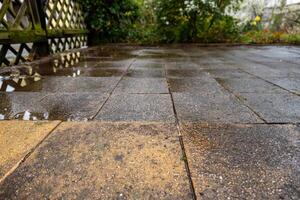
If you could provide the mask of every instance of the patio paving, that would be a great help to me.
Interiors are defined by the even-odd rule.
[[[68,52],[46,59],[23,65],[0,69],[0,121],[0,160],[0,199],[296,199],[300,199],[300,48],[280,46],[217,46],[178,45],[155,47],[116,45],[106,45],[72,52]],[[75,59],[66,61],[65,56]]]

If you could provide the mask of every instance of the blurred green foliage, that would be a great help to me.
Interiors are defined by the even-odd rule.
[[[80,3],[85,14],[85,18],[87,26],[90,31],[90,39],[92,43],[107,42],[117,42],[126,41],[130,33],[135,29],[135,25],[140,15],[141,15],[138,4],[133,0],[75,0]]]
[[[156,7],[154,7],[155,13],[157,20],[157,29],[162,38],[162,41],[167,42],[199,42],[197,41],[206,42],[225,42],[229,40],[235,40],[239,32],[236,22],[233,17],[226,14],[229,9],[234,9],[234,7],[240,0],[210,0],[206,1],[202,0],[156,0]]]
[[[119,42],[149,44],[183,42],[199,42],[203,43],[222,42],[263,43],[283,42],[282,34],[264,31],[260,15],[250,21],[240,25],[231,14],[238,8],[239,4],[242,0],[76,0],[81,4],[84,12],[87,25],[90,31],[90,44],[96,44],[102,42]],[[285,41],[293,41],[297,40],[299,36],[293,36],[289,37],[285,36]]]

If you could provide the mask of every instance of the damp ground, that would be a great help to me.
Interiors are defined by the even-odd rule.
[[[232,199],[300,199],[300,48],[291,46],[219,46],[203,47],[195,45],[186,45],[155,47],[146,47],[119,45],[104,45],[60,54],[20,66],[0,68],[0,148],[4,149],[0,155],[0,199],[83,199]]]

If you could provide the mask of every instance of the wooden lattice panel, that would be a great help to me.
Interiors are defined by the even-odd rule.
[[[26,1],[18,0],[0,0],[0,29],[1,31],[22,30],[32,30],[32,22],[28,5]]]
[[[0,47],[0,66],[5,65],[10,65],[17,64],[22,61],[26,61],[30,53],[32,45],[26,42],[20,42],[24,39],[25,40],[27,39],[25,35],[33,35],[35,31],[34,22],[31,11],[27,1],[21,0],[0,0],[0,37],[3,41],[7,40],[7,42],[1,44]],[[16,40],[16,42],[13,41]]]
[[[20,44],[4,44],[0,45],[1,49],[1,51],[0,56],[1,54],[0,63],[0,67],[4,65],[13,65],[18,64],[18,63],[27,61],[29,58],[30,53],[32,46],[32,44],[30,43],[22,43]]]
[[[50,30],[62,30],[66,29],[77,30],[85,30],[86,28],[84,21],[83,13],[81,11],[79,4],[74,2],[73,0],[49,0],[47,4],[46,11],[46,19],[47,29]]]
[[[0,66],[7,65],[14,65],[20,62],[34,59],[35,58],[41,56],[49,55],[49,53],[55,53],[84,46],[86,46],[87,41],[86,32],[87,34],[86,27],[84,23],[84,18],[79,5],[75,0],[0,0]]]

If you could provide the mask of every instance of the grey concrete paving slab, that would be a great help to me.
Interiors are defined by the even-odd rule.
[[[197,70],[191,69],[167,69],[166,72],[167,77],[174,78],[181,78],[188,77],[190,78],[201,77],[210,76],[204,70],[196,69]]]
[[[254,76],[239,69],[234,68],[236,69],[228,68],[230,69],[206,69],[206,70],[209,74],[211,76],[215,78],[229,79],[236,78],[241,78],[239,79],[248,78],[253,78]]]
[[[300,198],[299,187],[300,189],[300,176],[299,172],[300,160],[300,131],[299,127],[291,125],[237,125],[187,123],[182,126],[183,139],[192,178],[196,194],[199,199],[293,199],[295,200]]]
[[[201,66],[195,63],[190,59],[186,59],[182,60],[167,60],[165,64],[165,68],[168,70],[197,70],[201,69]]]
[[[131,69],[162,69],[164,68],[164,64],[159,62],[153,62],[145,60],[137,60],[132,64]]]
[[[169,94],[128,94],[122,93],[124,94],[113,94],[106,103],[96,117],[97,120],[110,121],[157,121],[172,122],[175,120],[173,111],[171,98]]]
[[[171,92],[193,93],[196,94],[205,93],[216,92],[220,92],[223,90],[221,86],[212,78],[208,76],[204,76],[200,78],[167,78],[168,82]]]
[[[256,63],[246,63],[240,67],[240,69],[251,74],[262,78],[273,77],[284,77],[289,76],[292,74],[294,74],[287,71],[283,71],[276,69],[271,68],[271,67]]]
[[[248,105],[254,110],[263,118],[270,123],[300,123],[300,97],[287,92],[288,93],[269,94],[265,94],[245,93],[239,94],[243,97],[244,103]]]
[[[62,123],[26,160],[20,167],[0,184],[0,199],[95,199],[192,199],[189,183],[181,153],[181,149],[175,126],[166,124],[156,123],[101,123],[97,122],[77,123]]]
[[[245,93],[243,92],[250,93],[257,93],[255,94],[262,93],[272,93],[270,94],[279,93],[286,93],[286,91],[279,87],[259,78],[252,77],[254,78],[229,78],[225,79],[221,78],[216,78],[217,81],[223,86],[231,91],[235,93]]]
[[[297,78],[293,77],[279,78],[268,78],[268,82],[269,81],[275,84],[292,92],[296,93],[300,95],[300,76]]]
[[[165,70],[163,69],[129,69],[125,75],[125,77],[140,78],[164,78],[165,76]]]
[[[208,122],[231,123],[261,123],[262,121],[251,110],[244,105],[239,102],[231,95],[227,93],[221,92],[211,92],[209,93],[198,93],[200,94],[192,93],[173,93],[173,97],[176,111],[180,121],[189,121]]]
[[[124,77],[120,82],[114,92],[117,93],[121,92],[122,93],[168,93],[168,87],[167,83],[166,78],[132,78]]]
[[[0,150],[1,148],[0,155],[0,180],[4,179],[6,175],[16,167],[32,149],[46,137],[59,123],[59,121],[45,122],[36,122],[14,121],[0,121]]]
[[[124,60],[114,61],[106,61],[98,62],[92,67],[96,68],[100,68],[103,69],[108,68],[125,69],[129,67],[129,66],[133,61],[133,59],[122,59]]]
[[[272,60],[267,61],[269,62],[261,62],[260,64],[264,65],[273,69],[276,69],[281,71],[285,73],[289,77],[293,77],[300,76],[300,68],[299,63],[297,64],[290,63],[282,61],[280,62],[275,62]]]

